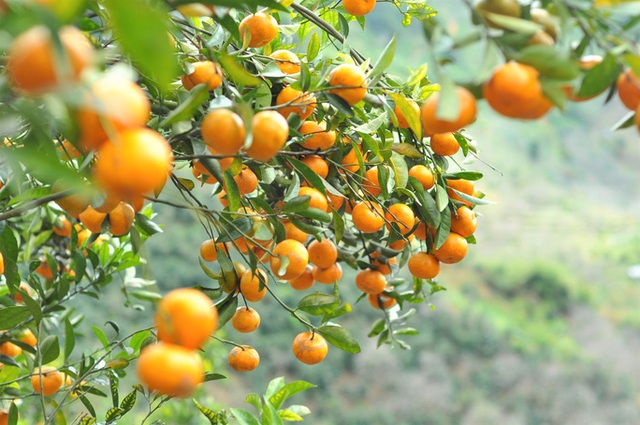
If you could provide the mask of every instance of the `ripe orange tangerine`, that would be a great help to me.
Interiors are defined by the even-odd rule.
[[[45,396],[50,396],[56,393],[61,388],[64,381],[63,374],[55,368],[51,366],[43,366],[31,376],[31,384],[34,390],[37,394],[41,394]]]
[[[379,294],[368,294],[367,298],[371,306],[377,309],[387,310],[393,306],[398,302],[393,298],[383,293]]]
[[[382,208],[378,203],[365,201],[356,204],[352,211],[352,219],[355,227],[363,233],[374,233],[380,230],[384,225],[384,214]]]
[[[340,263],[336,262],[325,268],[314,267],[312,270],[312,276],[314,280],[320,283],[327,284],[333,284],[337,282],[341,279],[342,275],[342,268]]]
[[[295,89],[290,86],[287,86],[281,90],[276,99],[276,106],[280,106],[277,110],[284,118],[288,118],[293,113],[299,115],[301,120],[305,120],[307,118],[314,112],[317,102],[315,95],[312,93],[306,93]]]
[[[97,149],[111,137],[126,129],[142,128],[150,118],[151,106],[146,94],[136,83],[122,78],[106,77],[95,82],[78,111],[78,121],[80,133],[80,142],[87,151]]]
[[[183,398],[189,397],[204,380],[204,366],[198,352],[184,347],[163,342],[146,346],[142,351],[137,361],[137,373],[140,380],[150,391],[169,396]]]
[[[150,129],[142,128],[122,131],[117,138],[103,144],[98,152],[94,170],[95,176],[100,186],[109,192],[122,194],[126,196],[134,196],[160,189],[164,185],[173,165],[173,156],[171,148],[167,141],[158,133]]]
[[[374,8],[376,4],[376,0],[342,0],[342,4],[346,11],[351,15],[359,17],[364,16],[371,12]]]
[[[268,56],[275,60],[276,64],[283,73],[290,74],[294,74],[300,72],[301,67],[300,64],[300,60],[296,54],[288,50],[277,50]]]
[[[329,171],[329,166],[326,160],[318,155],[310,155],[303,158],[302,162],[314,171],[318,175],[323,178],[327,178]]]
[[[468,249],[468,244],[466,239],[462,236],[456,233],[451,232],[440,248],[434,249],[433,254],[440,262],[447,264],[451,264],[459,262],[466,256]]]
[[[296,290],[304,290],[309,288],[314,285],[314,280],[312,270],[313,272],[313,266],[308,265],[300,276],[297,277],[288,281],[291,287]]]
[[[67,26],[60,29],[59,37],[64,53],[64,58],[59,58],[49,30],[44,25],[33,27],[16,37],[12,42],[7,53],[6,64],[7,77],[13,86],[28,94],[34,95],[66,83],[78,81],[83,71],[89,67],[94,60],[94,48],[84,34],[75,27]],[[59,65],[60,59],[64,59]]]
[[[335,87],[328,92],[338,96],[345,100],[350,105],[354,105],[366,97],[367,89],[366,77],[362,69],[355,65],[351,64],[342,64],[334,68],[329,75],[329,85]]]
[[[336,134],[334,130],[326,130],[326,122],[304,121],[298,131],[304,136],[310,136],[301,140],[300,145],[307,149],[314,150],[318,149],[325,150],[333,146],[336,140]]]
[[[260,12],[246,16],[241,22],[239,26],[239,33],[243,39],[248,35],[250,38],[248,42],[248,47],[254,48],[263,47],[275,39],[279,33],[278,23],[274,17],[268,14],[261,12]]]
[[[253,140],[251,146],[245,150],[248,156],[258,161],[266,162],[273,158],[285,145],[289,134],[289,127],[287,121],[282,115],[275,111],[268,110],[259,112],[255,114],[252,120],[252,126]]]
[[[463,179],[446,179],[447,189],[448,194],[451,199],[461,202],[468,206],[474,205],[470,201],[464,200],[453,190],[455,190],[462,193],[466,195],[473,196],[475,195],[475,187],[474,182]]]
[[[229,365],[235,370],[239,372],[248,372],[254,370],[258,367],[260,360],[259,353],[253,347],[246,345],[239,346],[241,347],[236,346],[229,352],[228,361]]]
[[[509,118],[524,119],[538,119],[551,110],[553,105],[544,95],[539,79],[539,72],[531,66],[514,62],[509,62],[502,65],[495,70],[492,76],[483,86],[483,94],[489,105],[497,112]]]
[[[422,279],[432,279],[438,275],[440,271],[440,262],[434,255],[423,252],[417,252],[410,257],[408,263],[408,269],[413,276]]]
[[[325,339],[320,334],[312,332],[302,332],[296,336],[292,344],[292,349],[295,357],[302,362],[309,365],[317,364],[323,361],[328,352],[328,345]]]
[[[264,298],[267,292],[268,277],[264,271],[257,268],[255,272],[249,269],[242,274],[240,281],[240,291],[246,300],[252,302],[257,302]],[[260,286],[264,287],[260,291]]]
[[[362,291],[368,294],[378,294],[384,291],[387,284],[387,281],[385,277],[380,271],[370,269],[360,270],[356,276],[356,286]]]
[[[331,266],[337,261],[338,253],[336,246],[331,240],[324,238],[319,242],[316,238],[308,245],[307,250],[309,254],[309,261],[313,264],[320,268],[326,268]]]
[[[640,105],[640,78],[634,73],[632,69],[626,69],[618,78],[616,85],[618,95],[623,104],[629,109],[635,111]]]
[[[135,212],[133,208],[129,203],[121,202],[108,215],[110,228],[108,229],[113,236],[122,236],[128,233],[134,221],[135,216]]]
[[[273,273],[278,277],[285,280],[290,280],[299,276],[304,272],[309,260],[308,252],[303,244],[295,240],[286,239],[277,244],[273,251],[274,256],[271,258],[270,263]],[[288,257],[289,264],[284,267],[284,270],[281,271],[282,261],[281,257]]]
[[[261,321],[260,316],[256,310],[250,307],[246,307],[242,306],[237,308],[234,314],[231,319],[231,323],[234,329],[242,333],[249,333],[255,331],[259,326]]]
[[[466,206],[462,206],[457,209],[455,214],[452,213],[451,224],[450,230],[466,238],[472,235],[475,231],[477,227],[477,219],[475,213],[470,209]]]
[[[436,133],[456,132],[470,124],[475,120],[477,112],[477,107],[475,98],[472,93],[463,87],[456,87],[456,94],[458,98],[459,109],[456,117],[452,120],[446,120],[438,117],[437,113],[440,96],[439,92],[433,93],[424,103],[421,109],[421,117],[423,128],[425,135]]]
[[[415,215],[412,209],[408,205],[404,204],[397,203],[390,206],[385,213],[385,217],[389,223],[397,223],[399,231],[403,234],[409,233],[413,227],[415,222]]]
[[[198,349],[205,344],[217,328],[218,318],[218,313],[210,298],[200,291],[193,288],[180,288],[171,291],[159,302],[155,316],[155,324],[158,329],[158,339],[167,343],[179,345],[192,350]]]
[[[211,61],[200,61],[190,64],[193,68],[192,72],[181,77],[181,81],[186,90],[190,90],[200,84],[207,84],[210,91],[214,90],[222,85],[223,75],[221,68],[218,65]]]
[[[435,185],[435,179],[433,173],[430,168],[424,165],[419,164],[410,168],[409,172],[409,176],[417,179],[421,184],[425,190],[429,190],[431,188]]]
[[[439,133],[433,134],[430,138],[430,144],[431,148],[435,154],[443,156],[448,156],[453,155],[460,150],[460,145],[456,139],[453,133]]]
[[[232,111],[225,109],[217,109],[206,114],[201,125],[201,132],[204,142],[214,150],[222,155],[234,155],[238,153],[244,144],[246,135],[245,127],[241,117]]]
[[[328,202],[326,197],[318,190],[314,188],[306,186],[302,186],[304,187],[300,187],[298,195],[301,196],[309,196],[310,200],[309,207],[316,208],[321,210],[326,211],[328,207]]]

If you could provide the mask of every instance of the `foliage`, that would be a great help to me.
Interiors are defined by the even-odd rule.
[[[365,26],[365,18],[352,16],[330,2],[207,1],[200,4],[207,12],[194,15],[185,1],[155,2],[113,0],[77,2],[0,2],[0,25],[6,33],[0,48],[8,58],[0,88],[3,176],[0,249],[4,264],[3,307],[0,312],[3,348],[2,391],[7,398],[20,400],[7,406],[10,424],[17,421],[18,403],[24,419],[48,423],[113,423],[131,412],[138,399],[144,399],[148,412],[142,424],[173,397],[154,393],[138,383],[122,397],[120,393],[139,355],[158,338],[152,327],[122,332],[116,320],[92,329],[100,348],[77,347],[78,325],[86,318],[74,309],[83,296],[102,300],[108,286],[118,282],[124,306],[143,311],[162,298],[151,280],[139,276],[145,265],[144,242],[163,231],[155,222],[154,203],[196,213],[203,229],[201,240],[212,239],[219,244],[212,267],[201,259],[202,274],[212,281],[199,287],[215,302],[221,327],[250,296],[245,284],[257,269],[268,271],[252,291],[269,294],[302,330],[309,329],[346,353],[360,353],[360,343],[340,323],[353,309],[334,277],[324,291],[293,298],[279,278],[296,266],[297,256],[277,250],[280,242],[290,239],[285,222],[304,235],[305,242],[326,238],[337,244],[339,263],[356,270],[391,270],[382,287],[371,291],[373,307],[380,307],[382,291],[395,305],[381,311],[369,334],[381,344],[410,348],[402,338],[418,333],[408,323],[415,310],[444,288],[434,279],[407,278],[400,272],[414,252],[426,252],[445,262],[446,252],[476,244],[474,236],[460,237],[462,246],[450,248],[449,238],[458,207],[488,204],[473,184],[484,176],[475,169],[476,145],[465,128],[475,117],[475,100],[460,95],[462,85],[479,97],[494,69],[507,59],[531,66],[540,77],[540,102],[564,108],[567,98],[588,97],[614,87],[623,66],[640,72],[632,34],[637,22],[626,9],[591,9],[591,2],[543,2],[541,10],[554,12],[544,21],[536,20],[535,8],[526,5],[516,17],[472,7],[474,32],[462,40],[449,33],[425,3],[395,2],[403,25],[420,18],[434,59],[430,66],[438,85],[427,77],[427,64],[415,69],[405,81],[386,72],[394,59],[396,40],[394,36],[375,60],[368,59],[348,44],[350,21]],[[286,398],[312,386],[305,381],[272,380],[263,398],[251,393],[247,398],[258,414],[239,408],[216,412],[194,400],[195,407],[214,424],[226,422],[275,424],[299,420],[310,411],[302,406],[281,407]],[[52,35],[49,47],[55,84],[34,91],[21,79],[14,40],[38,24]],[[110,102],[96,98],[105,78],[133,81],[151,103],[141,125],[123,123],[140,112],[133,110],[122,121],[115,110],[135,104],[123,101],[109,112]],[[549,315],[566,314],[569,291],[553,273],[532,271],[521,287],[506,288],[504,279],[492,283],[510,293],[521,291],[550,302]],[[221,154],[224,126],[207,136],[202,120],[220,109],[234,110],[244,127],[239,150]],[[88,33],[98,56],[81,77],[73,78],[78,64],[63,30],[69,23]],[[483,45],[482,66],[464,81],[454,81],[445,70],[456,50]],[[55,398],[36,394],[27,382],[46,364],[56,364],[67,380]],[[260,34],[239,23],[263,8],[278,19],[279,36],[256,45]],[[453,132],[461,153],[456,157],[436,155],[428,141],[431,126]],[[365,232],[349,214],[356,203],[381,205],[381,227]],[[309,148],[312,137],[300,126],[308,114],[336,137],[329,147]],[[294,49],[300,61],[298,71],[289,73],[268,55],[282,49]],[[592,68],[581,70],[578,58],[589,51],[610,52]],[[367,83],[335,82],[335,69],[344,65]],[[91,145],[87,136],[91,113],[106,139]],[[427,167],[434,183],[429,186],[410,171],[419,164]],[[315,154],[329,166],[324,175],[304,161]],[[213,74],[197,81],[200,62],[213,61]],[[543,30],[553,42],[540,45],[531,40]],[[225,378],[208,367],[205,382]],[[93,405],[99,396],[109,402],[103,413]],[[395,205],[410,206],[407,218],[396,212]],[[296,91],[300,95],[281,102],[284,90]],[[24,341],[26,328],[36,337],[34,345]],[[165,144],[171,148],[171,171],[161,161],[170,157]],[[566,48],[573,39],[580,43],[571,52]],[[631,112],[619,127],[631,125]],[[153,138],[158,148],[144,150]],[[414,109],[411,102],[425,103],[422,109]],[[16,345],[22,353],[5,351]]]

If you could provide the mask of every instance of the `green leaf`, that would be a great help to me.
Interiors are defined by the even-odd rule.
[[[494,202],[468,195],[468,194],[459,191],[455,189],[451,189],[463,200],[469,202],[475,205],[484,205],[493,204]]]
[[[12,328],[16,326],[30,318],[31,314],[28,308],[23,306],[11,306],[0,309],[0,330],[7,330]]]
[[[479,180],[483,177],[483,173],[474,171],[459,171],[461,172],[456,172],[451,174],[447,174],[443,177],[448,178],[450,178],[450,176],[454,176],[458,179],[462,179],[471,181],[475,181]]]
[[[386,46],[380,56],[376,61],[370,73],[369,78],[373,79],[384,72],[392,63],[395,55],[396,43],[396,34],[394,34],[392,38]]]
[[[310,198],[307,194],[303,196],[298,196],[288,200],[282,209],[283,212],[292,213],[296,213],[305,210],[309,208]]]
[[[193,399],[192,400],[193,402],[199,411],[209,420],[212,425],[214,425],[218,424],[218,417],[217,413],[212,410],[207,408],[200,404],[197,400]]]
[[[178,74],[179,70],[176,56],[173,51],[168,34],[169,27],[168,22],[168,13],[158,7],[152,7],[150,3],[144,0],[105,0],[103,3],[109,14],[109,19],[119,44],[122,48],[133,60],[137,67],[147,76],[157,83],[161,91],[169,91],[171,84]],[[159,5],[155,1],[153,5]]]
[[[571,59],[560,50],[552,47],[538,45],[533,46],[529,46],[521,50],[515,55],[515,61],[532,66],[538,70],[541,76],[552,78],[558,80],[572,80],[579,76],[580,71],[579,67],[575,60]]]
[[[111,423],[118,419],[123,415],[123,411],[121,408],[117,407],[112,407],[107,411],[105,415],[105,419],[107,424]]]
[[[60,347],[58,337],[55,335],[49,335],[39,344],[39,348],[43,364],[47,364],[56,360],[60,353]]]
[[[299,380],[287,384],[275,394],[269,398],[269,402],[275,407],[273,408],[279,409],[286,400],[290,397],[311,388],[315,388],[317,386],[305,381]]]
[[[262,400],[260,396],[255,393],[251,393],[246,396],[245,401],[246,402],[252,405],[258,412],[261,411],[262,407]]]
[[[447,191],[442,186],[438,185],[437,184],[435,192],[436,198],[436,204],[438,212],[441,212],[448,206],[449,202],[449,197]]]
[[[353,117],[354,115],[353,109],[351,107],[344,99],[339,96],[335,94],[326,92],[324,95],[332,106],[334,106],[339,112],[348,117]]]
[[[129,366],[130,363],[128,359],[116,357],[116,358],[106,361],[105,366],[106,368],[122,370]]]
[[[317,208],[311,207],[306,210],[297,213],[299,216],[314,220],[317,220],[324,223],[331,223],[332,219],[332,215],[324,211]]]
[[[219,52],[218,59],[220,64],[224,69],[229,77],[229,79],[239,86],[250,87],[254,87],[264,83],[261,79],[249,73],[241,64],[236,61],[235,57],[223,52]]]
[[[333,295],[319,293],[315,293],[306,296],[299,301],[297,308],[312,315],[321,315],[330,313],[340,305],[340,299]]]
[[[8,418],[7,425],[17,425],[19,417],[19,414],[18,409],[15,403],[15,402],[12,401],[9,410],[9,416]]]
[[[29,201],[47,196],[51,194],[51,188],[48,186],[40,186],[38,187],[31,188],[25,191],[13,198],[7,203],[7,207],[15,205],[25,201]]]
[[[64,320],[65,326],[65,340],[64,355],[65,363],[73,351],[75,344],[75,334],[74,329],[68,317]]]
[[[206,373],[205,376],[204,382],[227,379],[228,378],[224,375],[218,373],[208,372],[210,373]]]
[[[139,290],[130,292],[129,293],[131,296],[144,301],[155,302],[156,302],[162,299],[162,295],[156,292],[143,290]]]
[[[154,222],[146,216],[144,214],[136,213],[135,218],[135,225],[138,230],[145,236],[149,237],[155,234],[161,233],[164,231],[159,226],[159,225]]]
[[[277,411],[268,401],[265,401],[262,413],[260,418],[262,425],[282,425],[283,423],[280,417],[278,416]]]
[[[107,348],[109,345],[108,339],[106,335],[100,328],[93,326],[91,328],[96,336],[97,336],[104,348]]]
[[[282,420],[287,421],[303,421],[304,419],[303,417],[292,411],[287,409],[283,409],[278,411],[278,415]]]
[[[320,38],[317,33],[314,32],[310,37],[309,42],[307,46],[307,52],[306,57],[308,62],[313,61],[317,56],[320,50],[321,45]]]
[[[79,397],[78,397],[87,410],[89,414],[93,416],[95,419],[96,415],[95,409],[91,403],[86,397],[85,395],[79,395]]]
[[[226,170],[223,175],[224,182],[224,186],[227,193],[227,199],[229,203],[229,211],[237,211],[240,206],[240,199],[241,197],[238,186],[231,173],[230,170]]]
[[[336,347],[349,353],[354,354],[359,353],[361,350],[360,346],[357,340],[351,336],[351,334],[345,329],[339,326],[331,325],[325,325],[317,329],[319,333],[326,338],[327,341]]]
[[[230,411],[231,413],[238,422],[239,425],[261,425],[257,418],[247,410],[239,408],[231,408]]]
[[[18,254],[19,254],[18,244],[14,234],[9,226],[5,226],[0,235],[0,251],[3,257],[5,268],[4,275],[11,293],[15,293],[20,284],[20,276],[17,263]],[[0,312],[0,328],[2,321],[2,316]]]
[[[219,316],[218,321],[218,325],[221,329],[231,318],[235,312],[237,308],[238,301],[237,297],[233,296],[234,297],[229,297],[216,304]]]
[[[242,236],[251,230],[253,226],[253,222],[250,218],[245,216],[236,219],[231,222],[227,222],[224,226],[224,230],[221,230],[221,234],[216,241],[216,243],[228,242],[236,239]]]
[[[339,244],[343,237],[345,228],[345,222],[343,216],[338,212],[332,209],[335,242]]]
[[[420,114],[415,111],[411,106],[407,99],[403,95],[399,93],[390,93],[389,95],[406,120],[414,134],[420,139],[422,139],[422,125],[420,117]]]
[[[407,186],[409,176],[407,163],[401,155],[395,152],[393,152],[390,159],[389,158],[389,163],[394,172],[395,188],[403,188]]]
[[[611,54],[607,54],[602,61],[586,72],[583,78],[580,86],[577,92],[577,97],[590,97],[601,93],[614,83],[619,74],[619,70],[615,56]]]
[[[93,417],[88,416],[84,416],[81,421],[80,424],[83,425],[93,425],[96,423],[96,419]]]
[[[367,336],[370,337],[374,337],[380,334],[386,327],[386,323],[384,319],[377,319],[372,326]]]
[[[209,98],[209,88],[207,84],[200,84],[188,92],[188,97],[173,110],[166,117],[158,126],[162,128],[167,127],[177,122],[190,120],[199,107],[203,105]]]
[[[353,131],[361,133],[370,134],[374,133],[382,126],[387,124],[389,120],[388,116],[386,112],[381,112],[373,119],[369,120],[366,122],[353,128]]]
[[[283,388],[284,388],[285,384],[285,380],[283,376],[282,376],[274,378],[270,381],[268,385],[264,395],[267,400],[271,397]]]
[[[133,391],[128,394],[127,394],[120,404],[120,407],[123,411],[123,415],[131,410],[134,406],[136,402],[137,398],[137,392],[138,391],[134,390]]]
[[[111,376],[109,379],[112,401],[113,406],[117,406],[119,403],[119,390],[118,392],[119,381],[117,377]]]
[[[325,183],[322,178],[317,175],[308,165],[297,159],[293,158],[288,158],[288,160],[297,172],[301,174],[303,178],[309,182],[311,186],[318,190],[325,196],[327,196],[325,188]]]
[[[539,30],[543,29],[542,26],[532,21],[484,11],[479,11],[482,16],[497,26],[504,29],[523,34],[532,35]]]

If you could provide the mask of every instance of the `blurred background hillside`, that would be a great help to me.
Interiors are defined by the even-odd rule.
[[[640,424],[640,280],[631,280],[627,271],[640,260],[640,137],[633,129],[612,133],[608,129],[626,113],[616,99],[605,105],[603,95],[585,104],[570,104],[565,112],[554,111],[534,124],[500,118],[481,102],[480,120],[467,130],[477,141],[485,177],[478,185],[495,204],[479,208],[478,246],[472,246],[468,257],[458,266],[444,269],[438,282],[448,290],[431,298],[434,309],[422,304],[408,324],[420,330],[420,335],[407,338],[413,349],[406,351],[386,346],[377,349],[367,334],[371,323],[380,316],[365,302],[354,305],[355,314],[341,321],[361,342],[364,352],[353,357],[333,348],[323,365],[303,368],[291,355],[290,342],[301,327],[267,301],[259,306],[263,322],[257,334],[241,335],[228,331],[228,338],[255,346],[263,357],[258,371],[242,376],[225,369],[226,347],[211,352],[210,360],[231,379],[215,382],[205,390],[211,399],[229,406],[242,407],[244,394],[263,391],[268,380],[281,374],[320,385],[293,400],[311,407],[310,424],[376,425],[381,424],[580,424]],[[149,240],[149,270],[163,292],[175,286],[209,283],[197,264],[198,245],[206,236],[190,213],[158,208],[167,232]],[[398,32],[398,48],[392,71],[404,76],[430,59],[418,21],[408,30],[401,28],[401,17],[389,3],[380,3],[368,21],[368,33],[353,25],[353,44],[367,56],[376,57],[394,33]],[[462,2],[439,0],[431,5],[440,12],[438,19],[451,20],[451,31],[466,31],[454,22],[471,22]],[[166,412],[185,425],[207,423],[205,418],[183,416],[173,402]],[[356,302],[352,273],[347,271],[341,283],[347,301]],[[121,313],[140,324],[149,321],[149,314],[130,311]],[[450,70],[456,75],[473,75],[473,70]]]

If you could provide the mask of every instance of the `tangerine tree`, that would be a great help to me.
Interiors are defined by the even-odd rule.
[[[228,363],[235,371],[248,372],[260,366],[259,350],[240,341],[229,341],[214,333],[228,323],[241,333],[260,332],[260,301],[269,296],[300,325],[298,335],[291,335],[293,359],[317,365],[334,347],[356,355],[361,346],[341,324],[341,317],[369,307],[381,314],[368,333],[380,343],[408,348],[402,337],[418,331],[405,325],[414,310],[443,288],[437,280],[440,269],[464,260],[477,228],[476,206],[486,204],[475,165],[478,144],[470,135],[481,97],[499,113],[514,119],[535,120],[571,101],[585,101],[607,91],[610,100],[616,91],[630,112],[617,127],[640,125],[640,60],[633,6],[596,0],[546,1],[526,5],[513,0],[466,1],[473,29],[461,39],[450,33],[426,2],[391,2],[403,24],[422,21],[431,70],[424,63],[403,79],[387,72],[396,51],[395,37],[371,60],[351,46],[348,39],[352,21],[363,27],[376,2],[369,0],[302,2],[266,0],[154,1],[132,0],[0,0],[1,108],[0,272],[1,382],[4,423],[146,423],[168,401],[195,395],[194,405],[213,423],[275,423],[300,419],[309,412],[304,406],[282,407],[286,398],[313,386],[303,381],[272,380],[263,398],[249,397],[258,415],[239,408],[215,412],[197,401],[200,383],[225,377],[213,371],[207,352],[229,346]],[[161,294],[151,282],[136,275],[145,264],[143,244],[163,231],[154,221],[158,205],[191,211],[203,228],[192,242],[202,270],[202,284]],[[124,334],[115,319],[91,328],[102,347],[92,352],[75,345],[83,317],[75,312],[85,296],[103,300],[108,287],[119,283],[124,307],[147,310],[155,325]],[[457,81],[447,72],[453,58],[469,49],[484,51],[479,66]],[[357,288],[359,296],[351,300],[340,294],[346,286]],[[145,413],[135,416],[135,405],[145,403]],[[135,383],[124,398],[119,395],[133,379]]]

